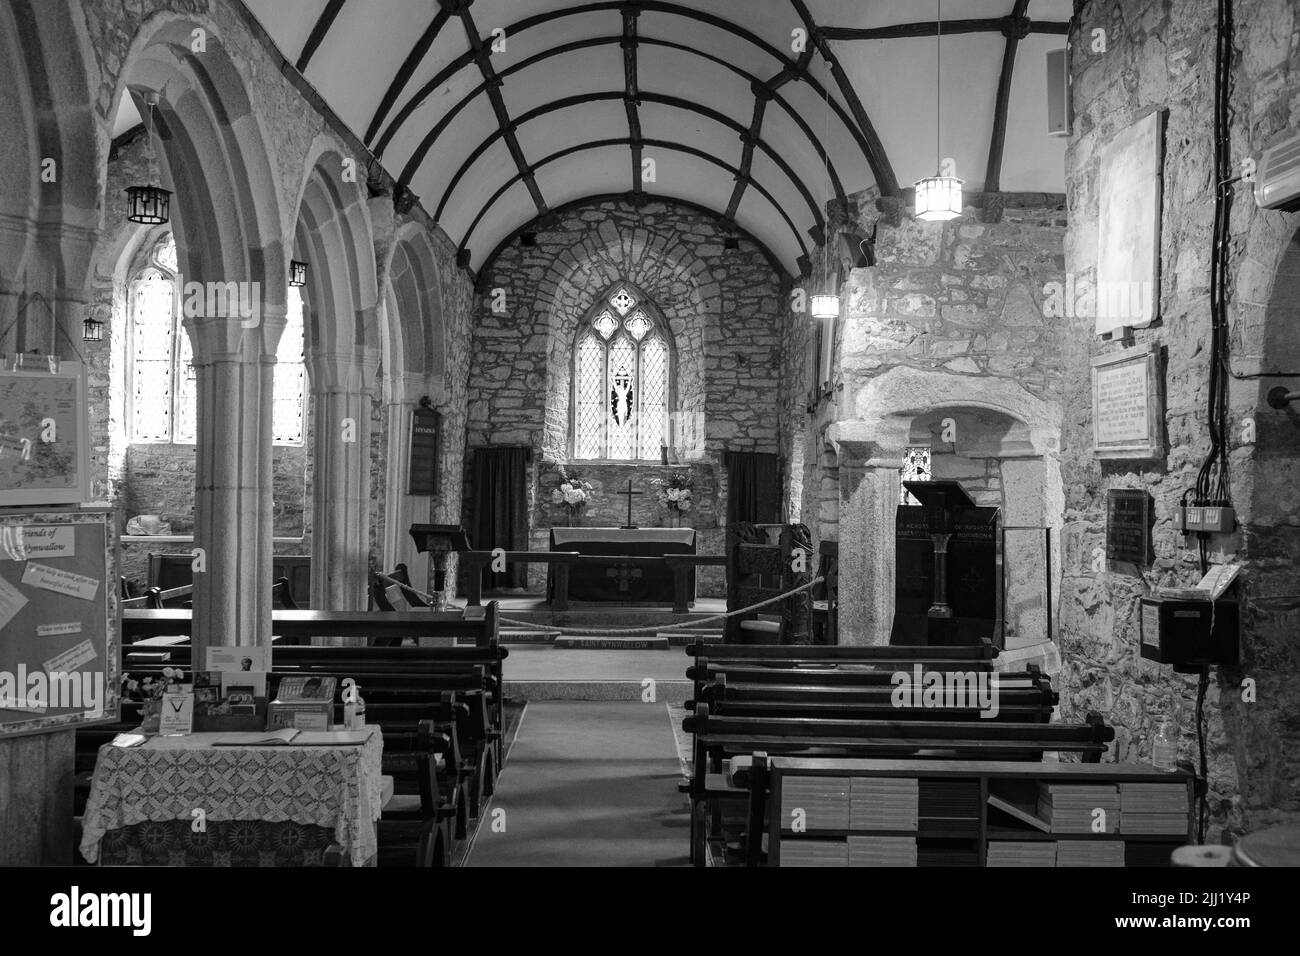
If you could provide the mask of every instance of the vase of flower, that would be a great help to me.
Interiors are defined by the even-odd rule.
[[[649,479],[651,484],[655,488],[658,502],[663,511],[665,527],[681,527],[685,523],[693,506],[693,476],[688,472],[675,472],[668,475]]]
[[[581,518],[584,507],[593,498],[594,488],[591,483],[583,479],[576,471],[569,470],[564,466],[560,466],[561,484],[551,493],[552,503],[563,506],[565,510],[566,524],[571,527],[581,526]]]

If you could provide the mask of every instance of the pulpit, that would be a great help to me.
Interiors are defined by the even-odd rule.
[[[432,610],[443,611],[446,605],[445,588],[447,557],[451,552],[469,550],[468,537],[460,525],[427,524],[413,524],[409,530],[419,552],[431,553],[430,592],[436,599]]]

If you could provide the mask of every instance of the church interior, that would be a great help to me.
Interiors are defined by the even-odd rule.
[[[1300,865],[1300,7],[1289,0],[3,0],[0,10],[0,649],[0,863],[7,866],[538,867],[595,866],[1196,867]]]

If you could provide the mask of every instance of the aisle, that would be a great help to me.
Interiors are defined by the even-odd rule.
[[[667,705],[660,703],[569,701],[535,701],[528,706],[467,861],[466,866],[687,866],[689,817],[685,797],[676,791],[682,775]],[[504,819],[504,832],[497,832],[492,823]]]

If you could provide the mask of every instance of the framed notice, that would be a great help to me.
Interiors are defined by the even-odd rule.
[[[1106,553],[1107,562],[1128,564],[1144,567],[1150,563],[1152,514],[1150,495],[1143,489],[1112,489],[1107,492]]]
[[[0,368],[0,505],[12,506],[77,504],[89,500],[89,445],[84,369],[80,363],[51,360],[47,363]]]
[[[1094,457],[1104,459],[1155,459],[1162,455],[1161,425],[1163,414],[1158,350],[1154,344],[1148,344],[1092,360],[1092,406],[1094,429]]]
[[[441,415],[429,406],[423,405],[413,412],[409,437],[408,494],[437,496],[439,485],[439,469],[441,430]]]
[[[1099,205],[1095,333],[1109,336],[1126,327],[1147,327],[1158,317],[1159,291],[1161,192],[1164,114],[1155,111],[1117,134],[1100,156],[1098,189]]]

